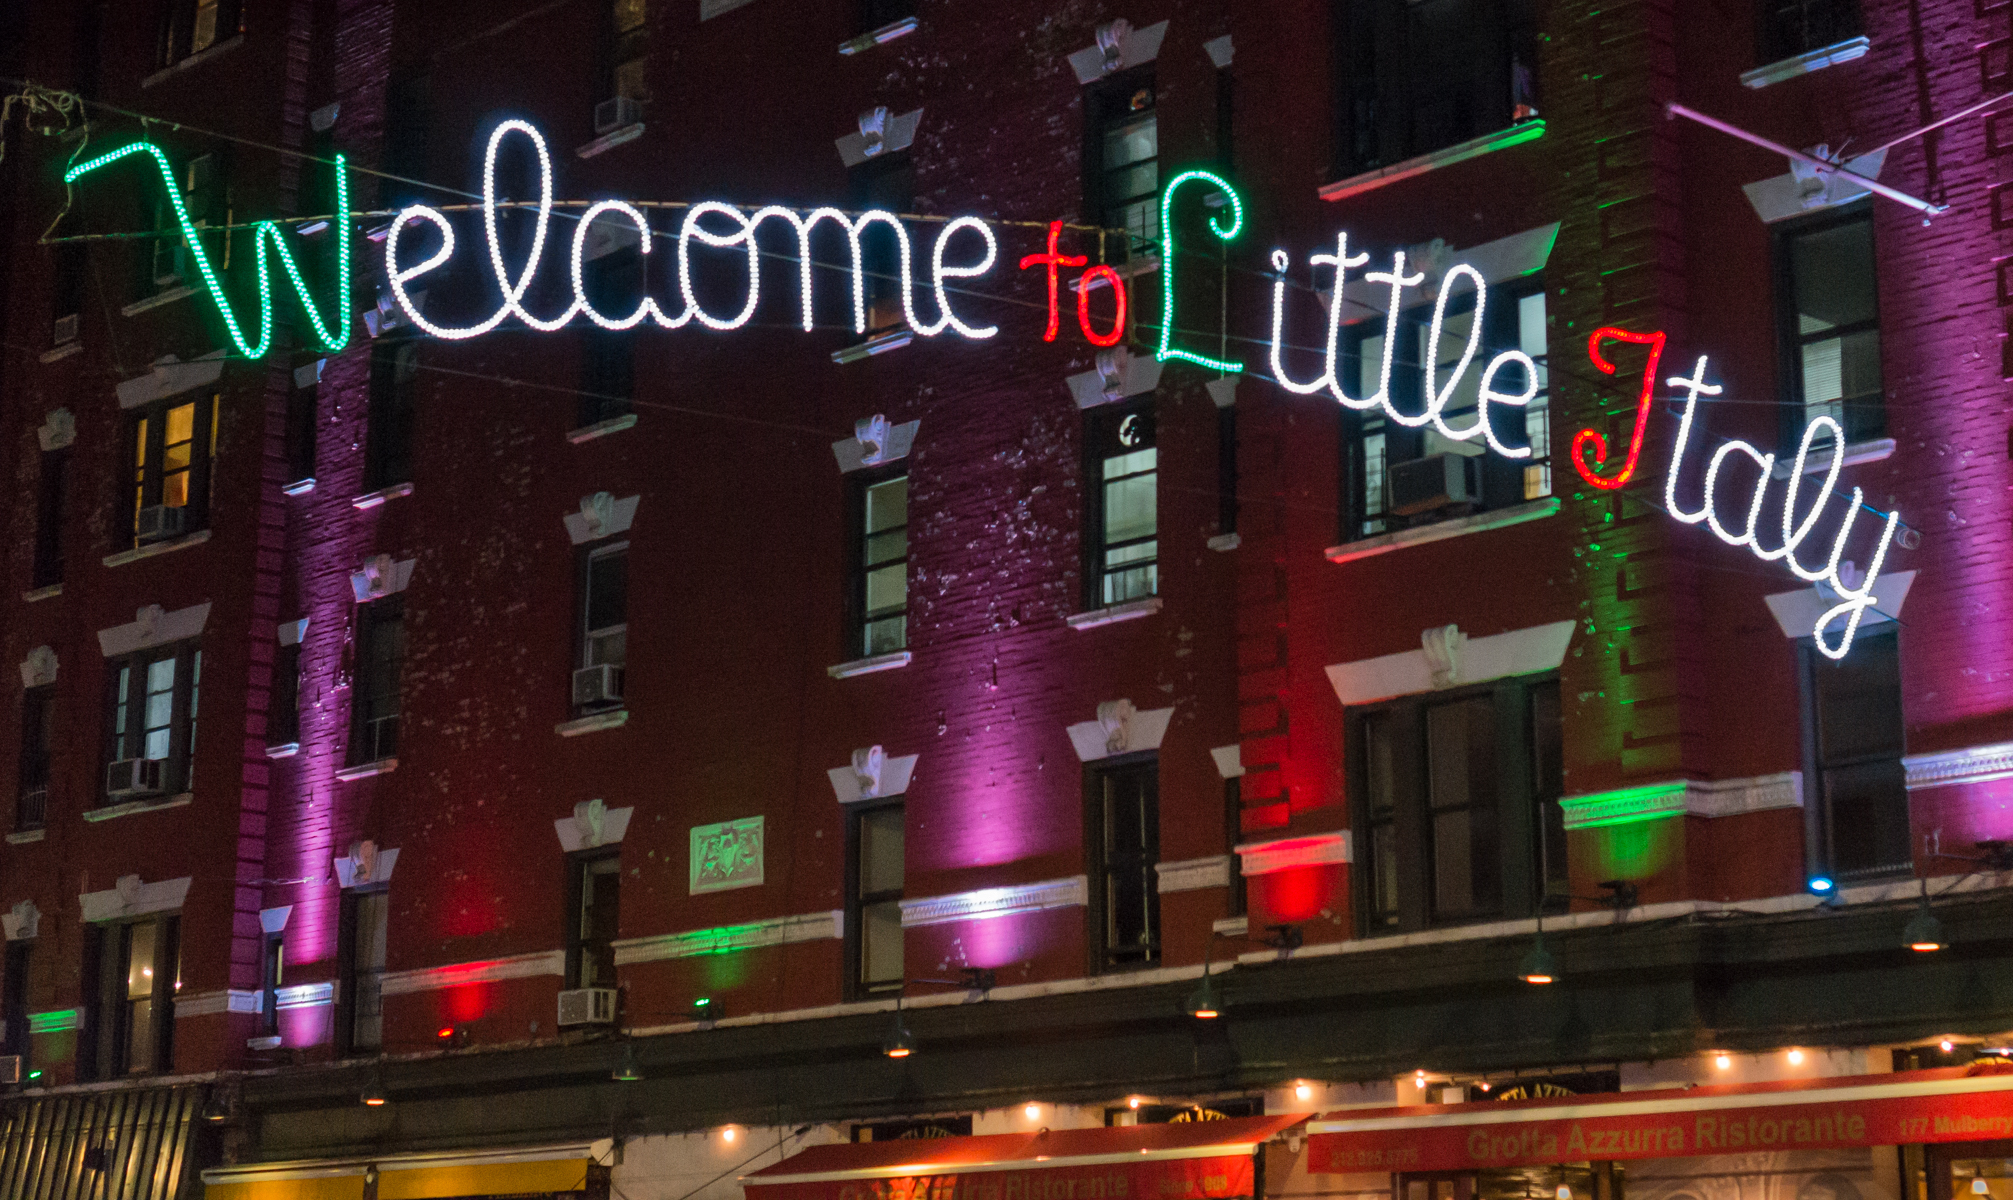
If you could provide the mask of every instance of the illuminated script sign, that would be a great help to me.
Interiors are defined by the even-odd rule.
[[[497,124],[485,147],[480,215],[487,267],[499,295],[494,311],[468,324],[444,324],[424,312],[422,282],[464,252],[450,214],[423,204],[400,210],[383,234],[383,279],[406,321],[435,339],[472,340],[513,320],[531,331],[554,332],[580,319],[606,330],[703,328],[727,332],[747,326],[761,305],[762,258],[795,258],[801,329],[814,329],[812,235],[828,229],[847,246],[852,329],[868,329],[870,276],[892,280],[908,333],[992,340],[1000,328],[967,321],[954,307],[955,284],[992,274],[1001,259],[994,223],[967,215],[939,222],[923,274],[907,223],[886,210],[743,208],[713,200],[686,205],[674,239],[677,300],[664,305],[645,285],[623,311],[607,311],[590,298],[586,275],[590,239],[612,231],[646,257],[660,237],[641,207],[615,198],[579,205],[554,202],[551,155],[541,132],[521,119]],[[1778,457],[1739,440],[1723,440],[1707,454],[1697,404],[1723,390],[1706,379],[1707,358],[1701,355],[1692,374],[1665,380],[1683,400],[1663,496],[1668,515],[1785,567],[1831,602],[1811,631],[1817,648],[1830,659],[1844,658],[1866,613],[1900,517],[1886,512],[1861,571],[1845,554],[1865,497],[1856,486],[1844,504],[1834,504],[1845,451],[1844,430],[1828,415],[1811,418],[1780,490],[1773,488]],[[1326,271],[1331,287],[1318,375],[1294,379],[1285,331],[1291,258],[1284,249],[1273,249],[1269,366],[1277,385],[1299,396],[1325,393],[1345,409],[1379,412],[1401,428],[1429,428],[1451,442],[1483,441],[1488,451],[1513,460],[1533,457],[1532,446],[1505,441],[1490,421],[1490,408],[1525,408],[1538,396],[1543,369],[1522,349],[1505,350],[1480,362],[1488,288],[1481,270],[1457,262],[1438,275],[1424,346],[1439,348],[1459,283],[1473,303],[1459,357],[1426,372],[1418,396],[1401,399],[1393,385],[1401,313],[1424,300],[1425,271],[1409,270],[1402,249],[1360,279],[1388,291],[1378,354],[1358,396],[1343,387],[1341,336],[1348,273],[1372,264],[1342,233],[1332,252],[1309,255],[1308,266]],[[170,162],[158,147],[141,141],[71,167],[66,182],[136,155],[154,162],[195,265],[239,354],[256,359],[275,349],[272,285],[275,264],[294,293],[320,350],[338,353],[350,339],[351,224],[343,159],[335,159],[333,313],[324,320],[278,222],[251,225],[260,311],[254,340],[223,293],[217,269],[184,205]],[[1173,209],[1179,196],[1217,209],[1204,228],[1221,243],[1233,241],[1244,226],[1243,201],[1230,183],[1212,171],[1188,170],[1171,177],[1160,194],[1161,308],[1156,355],[1235,375],[1245,364],[1174,344],[1178,252]],[[1573,468],[1593,489],[1618,490],[1634,476],[1646,437],[1666,334],[1602,328],[1587,342],[1590,359],[1605,374],[1617,373],[1602,345],[1619,341],[1649,348],[1627,448],[1617,457],[1600,431],[1582,428],[1570,444]],[[1076,278],[1078,324],[1088,343],[1108,347],[1123,339],[1129,297],[1115,269],[1097,264]],[[1087,267],[1087,257],[1061,251],[1062,223],[1050,222],[1043,250],[1019,258],[1020,271],[1040,269],[1047,300],[1046,341],[1060,332],[1060,268]],[[513,136],[527,144],[536,167],[536,200],[503,200],[498,183],[501,154]],[[571,302],[540,314],[529,301],[550,243],[565,243]],[[736,301],[703,303],[694,276],[694,256],[745,281]],[[499,222],[501,212],[529,213],[529,238],[515,267]],[[1831,509],[1843,509],[1820,568],[1806,564],[1821,555],[1803,550]],[[795,255],[767,254],[757,246],[758,229],[771,225],[794,234]],[[1723,517],[1719,488],[1738,489],[1749,470],[1755,474],[1742,515]],[[1093,291],[1110,293],[1112,325],[1100,331],[1090,309]],[[892,251],[891,271],[876,272],[868,263],[868,237]],[[553,235],[553,210],[581,208],[568,238]],[[1810,489],[1803,480],[1813,453],[1829,456],[1822,482]],[[1702,478],[1684,484],[1689,455],[1706,459]],[[1471,394],[1473,417],[1458,425],[1449,418],[1466,412]],[[1780,517],[1780,538],[1762,527]],[[1464,386],[1471,370],[1479,372],[1472,394]],[[931,293],[919,311],[918,283]]]

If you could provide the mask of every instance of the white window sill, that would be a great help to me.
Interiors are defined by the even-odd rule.
[[[1065,621],[1071,628],[1080,630],[1089,629],[1145,617],[1160,612],[1164,601],[1156,595],[1088,611],[1069,615]]]
[[[62,594],[62,586],[60,582],[39,588],[27,590],[22,593],[22,600],[30,603],[46,599],[58,597]]]
[[[265,747],[265,754],[268,759],[279,759],[297,755],[300,749],[300,743],[294,742],[272,744]]]
[[[5,837],[6,842],[11,845],[20,845],[36,843],[44,840],[46,836],[46,828],[37,828],[37,829],[8,833]]]
[[[153,295],[124,306],[121,310],[123,316],[132,317],[153,309],[165,306],[196,295],[198,289],[185,285],[178,285],[163,290]]]
[[[82,817],[89,822],[100,822],[130,815],[186,806],[192,803],[192,793],[182,793],[170,797],[139,799],[108,805],[85,811]]]
[[[1870,39],[1861,36],[1743,72],[1739,77],[1742,84],[1751,89],[1758,89],[1804,75],[1831,66],[1853,61],[1866,55],[1870,48]]]
[[[298,496],[310,493],[316,488],[317,480],[313,477],[305,477],[305,478],[283,485],[281,491],[288,496]]]
[[[853,56],[915,32],[919,27],[918,19],[910,15],[838,44],[838,53],[842,56]]]
[[[102,559],[104,567],[112,568],[206,543],[211,537],[210,530],[199,530],[182,537],[148,544],[107,556]]]
[[[557,724],[554,731],[563,737],[573,737],[602,730],[617,728],[625,724],[630,714],[626,707],[612,711],[595,713]]]
[[[140,86],[145,90],[179,73],[193,68],[223,55],[236,48],[244,42],[244,35],[239,33],[178,61],[142,79]]]
[[[414,485],[410,482],[403,482],[355,497],[350,503],[356,510],[366,510],[380,506],[390,499],[410,496],[414,490]]]
[[[1562,501],[1557,497],[1549,497],[1515,506],[1407,529],[1329,548],[1324,555],[1331,562],[1342,563],[1375,556],[1414,546],[1510,526],[1548,517],[1559,511]]]
[[[246,1048],[257,1051],[266,1051],[280,1048],[283,1044],[283,1037],[278,1035],[263,1036],[248,1038],[246,1042]]]
[[[1325,185],[1318,190],[1319,198],[1329,201],[1339,201],[1438,169],[1541,138],[1547,127],[1542,118],[1534,118],[1490,134]]]
[[[608,150],[637,139],[645,132],[644,122],[638,121],[610,132],[576,148],[576,156],[581,159],[592,158]]]
[[[637,419],[636,413],[628,413],[573,430],[566,435],[566,439],[569,443],[578,444],[625,430],[635,426]]]
[[[906,667],[912,659],[912,654],[908,649],[891,653],[859,659],[827,667],[828,675],[835,680]]]
[[[1230,533],[1215,535],[1208,539],[1205,544],[1209,550],[1220,552],[1226,552],[1238,549],[1241,545],[1241,535],[1235,531]]]
[[[399,760],[395,757],[391,757],[340,769],[334,775],[338,781],[349,782],[391,773],[397,768]]]
[[[913,341],[913,331],[907,328],[900,328],[865,340],[832,352],[830,357],[834,363],[842,365],[860,361],[907,346]]]
[[[1846,444],[1841,460],[1841,469],[1884,460],[1895,452],[1897,444],[1891,437]],[[1820,449],[1806,458],[1805,475],[1830,470],[1830,456]],[[1794,455],[1778,460],[1770,473],[1777,480],[1787,479],[1794,469]]]
[[[49,364],[71,356],[81,351],[82,345],[80,340],[74,340],[42,352],[39,356],[39,362],[43,364]]]
[[[1241,938],[1248,934],[1249,920],[1248,916],[1220,918],[1212,923],[1212,931],[1223,936]]]

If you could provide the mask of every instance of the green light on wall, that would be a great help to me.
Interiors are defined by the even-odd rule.
[[[82,1014],[80,1009],[69,1009],[32,1013],[28,1017],[29,1031],[33,1034],[48,1034],[76,1030],[82,1028]]]

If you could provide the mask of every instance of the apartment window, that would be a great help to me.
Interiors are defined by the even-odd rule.
[[[632,409],[635,331],[610,331],[588,324],[581,332],[583,358],[578,420],[581,428],[630,413]],[[583,264],[583,284],[596,311],[615,317],[633,311],[644,288],[643,256],[635,246],[622,247]]]
[[[1535,22],[1530,0],[1356,0],[1336,5],[1339,175],[1348,176],[1383,167],[1498,131],[1537,115]]]
[[[1809,420],[1823,415],[1841,423],[1849,444],[1881,436],[1885,427],[1871,207],[1863,203],[1841,212],[1824,214],[1780,228],[1775,237],[1783,387],[1786,400],[1782,435],[1786,443],[1798,442]]]
[[[23,694],[22,729],[19,753],[18,784],[19,788],[14,827],[18,832],[42,828],[45,824],[53,744],[55,705],[54,686],[28,688]]]
[[[41,454],[37,502],[37,518],[31,583],[35,589],[60,584],[63,577],[63,527],[69,453],[66,448]]]
[[[127,461],[133,466],[127,490],[129,508],[126,535],[134,546],[206,529],[209,513],[212,469],[216,446],[217,394],[190,399],[170,399],[136,410],[127,423]]]
[[[1760,64],[1771,64],[1855,38],[1864,32],[1857,0],[1764,0],[1759,6],[1757,60]]]
[[[1235,849],[1243,841],[1242,820],[1241,777],[1234,776],[1224,780],[1224,811],[1225,851],[1229,858],[1228,869],[1229,888],[1227,916],[1233,917],[1245,915],[1247,910],[1247,888],[1246,879],[1241,870],[1241,860]]]
[[[108,662],[109,675],[106,801],[114,803],[160,793],[176,794],[190,790],[203,653],[194,643],[157,648]]]
[[[854,502],[852,523],[855,533],[850,609],[856,614],[848,637],[851,652],[868,657],[900,651],[907,647],[908,476],[904,474],[883,478],[861,477],[853,483]]]
[[[1406,932],[1437,926],[1530,915],[1556,891],[1562,897],[1565,872],[1562,816],[1558,811],[1561,732],[1556,678],[1529,677],[1349,711],[1357,829],[1363,831],[1363,866],[1356,874],[1365,935]]]
[[[160,194],[154,201],[151,223],[155,233],[143,258],[147,271],[136,293],[143,298],[168,288],[203,286],[172,199]],[[217,152],[190,157],[177,168],[176,181],[189,222],[197,230],[230,225],[230,211],[223,159]],[[232,240],[229,233],[203,239],[214,268],[221,272],[230,269]]]
[[[899,800],[889,803],[867,802],[847,810],[849,851],[845,932],[851,991],[855,998],[900,991],[905,976],[904,943],[900,904],[905,887],[905,804]]]
[[[1094,969],[1101,970],[1155,964],[1159,959],[1159,920],[1156,866],[1158,859],[1158,754],[1098,764],[1087,770],[1087,842],[1091,881]]]
[[[1157,251],[1160,242],[1158,138],[1155,80],[1150,65],[1127,71],[1094,85],[1085,91],[1086,140],[1084,159],[1086,166],[1086,210],[1101,228],[1125,231],[1130,252]],[[1113,246],[1109,257],[1121,258]]]
[[[51,345],[60,345],[77,340],[83,305],[83,295],[89,263],[85,242],[66,242],[55,247],[52,257],[54,266]],[[81,233],[81,226],[61,229],[63,237]]]
[[[284,937],[278,933],[269,933],[264,936],[261,959],[261,980],[259,1026],[261,1036],[271,1037],[279,1035],[278,992],[284,986],[285,954]]]
[[[352,699],[352,724],[348,760],[351,766],[397,758],[401,681],[405,639],[402,596],[394,596],[356,606],[355,666]]]
[[[100,1078],[165,1072],[171,1069],[175,997],[180,987],[179,917],[163,916],[121,924],[95,926],[91,940],[96,957],[94,1018],[85,1028],[96,1032],[91,1073]]]
[[[270,747],[297,745],[299,741],[299,702],[301,647],[297,644],[276,647],[267,711],[266,744]]]
[[[388,891],[380,890],[345,890],[339,916],[337,1027],[340,1051],[346,1055],[380,1051],[383,1045],[382,979],[387,963]]]
[[[566,968],[569,988],[612,988],[616,986],[614,943],[619,934],[620,861],[616,854],[574,858],[570,862],[571,917],[566,942]]]
[[[28,1057],[32,1042],[28,1028],[29,998],[29,973],[33,942],[25,940],[6,942],[4,981],[0,981],[0,1021],[4,1021],[4,1043],[0,1043],[0,1052],[21,1058],[21,1077],[25,1080],[29,1066]]]
[[[862,32],[872,32],[883,28],[895,22],[915,15],[915,0],[860,0],[860,28]]]
[[[305,387],[295,387],[288,395],[285,430],[286,486],[289,491],[314,482],[317,468],[318,432],[318,383],[311,383]]]
[[[430,76],[419,74],[396,81],[388,88],[385,113],[384,170],[388,177],[380,181],[381,200],[388,207],[432,201],[437,197],[419,181],[427,180],[430,172],[428,126],[430,107]]]
[[[623,542],[588,550],[580,575],[580,604],[581,620],[578,662],[581,669],[609,666],[615,669],[611,696],[621,697],[626,654],[627,542]],[[588,708],[619,704],[618,699],[579,705]]]
[[[1799,649],[1803,674],[1806,812],[1815,834],[1807,851],[1810,872],[1844,879],[1910,868],[1911,843],[1904,754],[1904,724],[1897,633],[1860,634],[1847,658],[1833,662],[1806,642]]]
[[[608,28],[608,96],[627,99],[640,106],[650,99],[647,78],[647,53],[648,49],[647,0],[610,0]]]
[[[1227,406],[1217,409],[1218,450],[1218,535],[1234,534],[1237,530],[1239,473],[1237,457],[1238,445],[1236,411],[1234,407]]]
[[[1157,473],[1156,416],[1152,399],[1125,405],[1093,408],[1086,415],[1086,607],[1102,607],[1151,596],[1158,593],[1157,554]]]
[[[862,233],[862,268],[865,272],[866,336],[871,337],[905,326],[907,318],[902,301],[902,272],[897,240],[892,231],[877,222]],[[899,215],[916,211],[914,162],[907,151],[885,152],[849,170],[849,181],[855,210],[878,209]],[[847,322],[852,320],[850,301],[846,302]]]
[[[1521,350],[1538,365],[1537,394],[1525,408],[1494,404],[1488,411],[1492,429],[1504,445],[1530,447],[1528,458],[1512,459],[1491,452],[1483,438],[1453,441],[1430,426],[1409,428],[1391,421],[1380,409],[1342,411],[1342,542],[1349,542],[1400,529],[1536,500],[1552,493],[1546,297],[1540,280],[1490,289],[1479,348],[1444,408],[1446,424],[1458,430],[1474,425],[1482,370],[1500,351]],[[1395,404],[1408,413],[1424,411],[1425,363],[1432,362],[1434,388],[1446,388],[1474,326],[1474,292],[1466,289],[1449,300],[1438,346],[1427,346],[1433,305],[1420,305],[1399,314],[1389,391]],[[1339,368],[1346,388],[1359,397],[1376,393],[1381,375],[1385,335],[1382,321],[1363,322]],[[1519,394],[1526,384],[1521,367],[1506,367],[1495,380],[1497,390]]]
[[[167,67],[205,50],[242,32],[241,5],[237,0],[169,0],[163,5],[158,45],[157,66]]]
[[[418,371],[418,341],[408,338],[381,341],[372,351],[368,406],[363,489],[369,493],[412,480],[411,454]]]

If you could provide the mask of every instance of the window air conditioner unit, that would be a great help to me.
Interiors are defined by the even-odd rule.
[[[77,340],[79,336],[80,317],[77,313],[55,318],[53,324],[52,345],[61,346]]]
[[[598,103],[595,108],[594,119],[595,133],[600,136],[637,123],[641,120],[641,107],[637,101],[630,97],[618,96]]]
[[[623,669],[620,665],[603,664],[575,670],[572,677],[572,698],[575,706],[622,702]]]
[[[612,1024],[616,1021],[617,991],[611,988],[585,988],[560,991],[558,998],[557,1023],[559,1027]]]
[[[137,514],[136,535],[140,542],[156,542],[180,536],[183,531],[185,510],[180,507],[161,505],[142,507]]]
[[[0,1055],[0,1086],[18,1086],[22,1081],[23,1058],[19,1055]]]
[[[1413,515],[1476,499],[1469,475],[1469,460],[1460,454],[1442,453],[1411,461],[1392,464],[1387,471],[1390,495],[1389,510],[1395,515]]]
[[[162,777],[163,759],[128,759],[112,762],[107,768],[107,795],[115,800],[157,794],[163,791]]]

